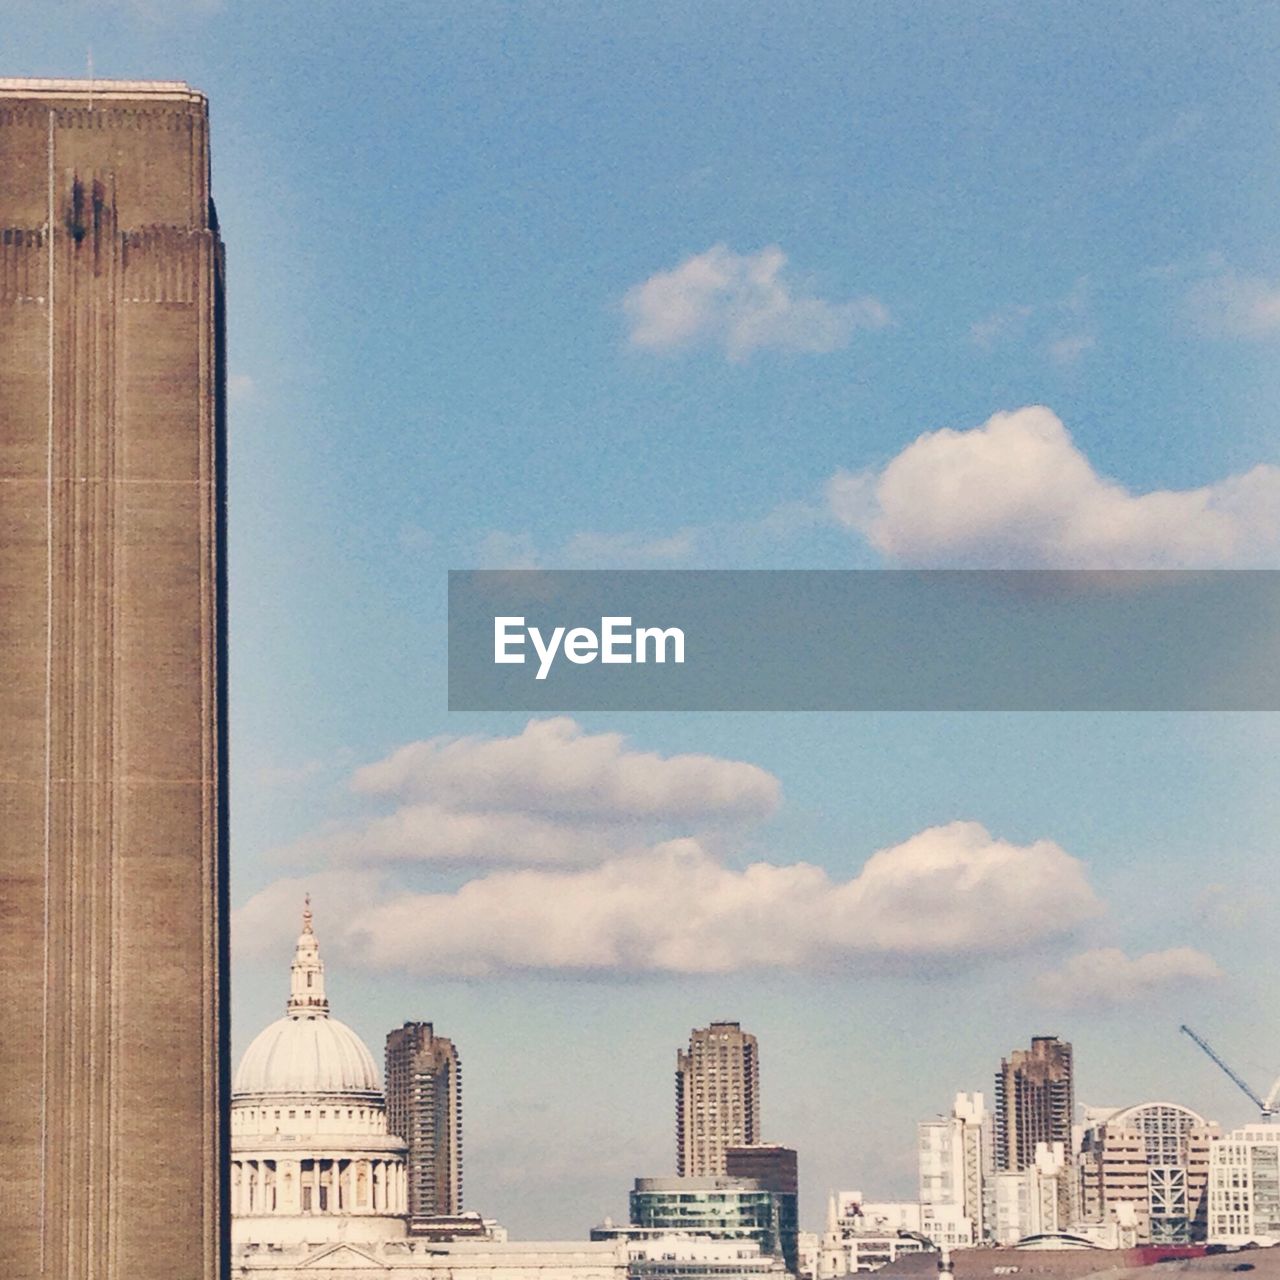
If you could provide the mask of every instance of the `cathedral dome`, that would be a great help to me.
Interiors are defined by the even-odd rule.
[[[238,1095],[358,1094],[381,1098],[381,1086],[374,1058],[359,1036],[345,1024],[329,1016],[291,1014],[269,1025],[256,1037],[243,1056],[234,1077],[233,1094]]]
[[[233,1083],[233,1101],[240,1102],[266,1095],[349,1095],[353,1101],[370,1100],[381,1106],[383,1100],[377,1066],[367,1046],[351,1028],[331,1017],[324,987],[324,970],[312,924],[312,916],[308,899],[291,969],[291,983],[286,1016],[267,1026],[252,1042],[240,1061]]]

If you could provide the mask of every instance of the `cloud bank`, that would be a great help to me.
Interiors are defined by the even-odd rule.
[[[609,858],[598,865],[563,869],[537,867],[492,871],[447,892],[385,891],[370,901],[368,873],[358,874],[353,895],[333,887],[349,904],[338,941],[350,959],[376,970],[396,969],[418,975],[489,976],[506,972],[717,974],[760,969],[821,970],[892,964],[956,967],[988,957],[1017,954],[1071,934],[1102,911],[1082,864],[1050,840],[1018,845],[996,838],[977,822],[955,822],[930,828],[871,856],[856,875],[842,881],[810,863],[727,865],[696,838],[677,839]],[[238,913],[240,920],[262,921],[286,904],[272,885]]]
[[[1135,493],[1098,473],[1057,416],[1041,405],[995,415],[979,427],[962,431],[946,428],[921,435],[879,470],[835,473],[825,489],[829,511],[838,523],[861,534],[891,562],[907,565],[1010,568],[1195,568],[1272,565],[1280,558],[1280,467],[1265,465],[1196,489]]]
[[[698,346],[719,347],[731,361],[740,362],[762,349],[823,353],[847,346],[856,331],[884,328],[891,320],[882,302],[870,295],[839,303],[808,295],[786,274],[787,257],[780,248],[772,245],[752,254],[737,254],[722,243],[632,287],[622,300],[632,346],[655,351],[672,351]]]
[[[1223,972],[1208,954],[1190,947],[1179,947],[1130,957],[1118,948],[1103,948],[1087,951],[1070,958],[1059,970],[1041,975],[1034,983],[1033,991],[1044,1003],[1063,1008],[1076,1008],[1132,1004],[1220,979]]]
[[[366,795],[408,801],[430,801],[453,809],[527,813],[623,822],[638,819],[655,821],[758,820],[769,815],[778,803],[781,787],[772,775],[755,765],[695,753],[668,757],[631,748],[619,733],[588,734],[569,717],[530,721],[519,735],[504,738],[440,737],[407,745],[381,761],[361,768],[354,775],[353,788]]]
[[[1187,300],[1192,319],[1200,329],[1214,336],[1259,339],[1280,334],[1280,283],[1228,269],[1193,286]]]

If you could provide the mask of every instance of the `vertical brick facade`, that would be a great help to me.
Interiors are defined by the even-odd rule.
[[[0,1144],[0,1274],[13,1280],[219,1280],[225,1266],[225,854],[224,402],[222,255],[209,195],[207,103],[184,85],[0,81],[0,659]]]

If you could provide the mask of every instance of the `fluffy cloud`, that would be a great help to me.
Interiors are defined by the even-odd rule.
[[[546,865],[595,863],[615,852],[621,842],[608,825],[551,820],[523,813],[480,811],[455,811],[435,803],[402,804],[391,813],[369,819],[365,824],[304,839],[285,851],[286,858],[299,863],[326,857],[354,864],[373,865],[396,862],[421,862],[463,867],[502,865]]]
[[[1195,285],[1188,296],[1188,304],[1193,320],[1207,332],[1220,336],[1254,338],[1266,337],[1280,333],[1280,283],[1227,270]]]
[[[656,350],[673,350],[699,345],[721,346],[730,360],[742,361],[755,351],[768,348],[808,352],[829,352],[847,344],[856,330],[882,328],[890,322],[884,304],[869,295],[838,304],[804,294],[786,277],[786,254],[774,245],[753,254],[737,254],[722,243],[632,287],[624,297],[623,308],[630,325],[630,341],[634,346]]]
[[[531,721],[520,734],[506,738],[440,737],[407,745],[381,761],[358,769],[352,782],[356,790],[366,795],[415,802],[427,801],[461,811],[514,812],[605,821],[734,821],[762,819],[776,808],[781,790],[775,777],[755,765],[698,754],[665,757],[629,747],[622,734],[612,733],[587,734],[569,717]]]
[[[1266,465],[1197,489],[1135,493],[1096,472],[1060,420],[1048,408],[1035,406],[995,415],[980,427],[965,431],[943,429],[920,436],[879,471],[838,472],[827,485],[828,506],[836,521],[863,534],[883,554],[898,563],[1016,568],[1167,568],[1274,564],[1280,551],[1280,468]]]
[[[336,869],[316,872],[306,876],[281,878],[256,893],[231,913],[232,947],[238,961],[279,955],[281,944],[299,934],[304,896],[309,894],[320,918],[334,922],[372,907],[378,899],[383,881],[378,873],[368,870]]]
[[[1069,959],[1059,970],[1041,975],[1034,984],[1035,994],[1045,1003],[1060,1007],[1076,1007],[1131,1004],[1221,978],[1223,972],[1208,954],[1190,947],[1179,947],[1130,957],[1117,948],[1102,948],[1084,952]]]
[[[415,863],[462,868],[592,865],[668,836],[722,831],[767,819],[779,803],[780,787],[774,776],[749,763],[696,754],[665,756],[632,748],[620,734],[587,734],[569,717],[530,721],[521,733],[507,737],[443,737],[412,743],[354,773],[350,784],[369,810],[354,822],[320,829],[280,851],[281,860],[296,865],[382,866]]]
[[[800,969],[892,962],[956,964],[986,956],[1014,954],[1075,930],[1102,910],[1081,863],[1049,840],[1019,846],[997,839],[975,822],[955,822],[926,830],[872,856],[854,878],[841,882],[811,864],[726,866],[692,838],[671,841],[585,869],[499,871],[470,881],[451,893],[398,893],[344,912],[341,941],[347,954],[375,969],[401,969],[416,973],[482,976],[507,971],[718,973],[765,968]],[[241,918],[268,918],[271,912],[254,899],[239,914]]]

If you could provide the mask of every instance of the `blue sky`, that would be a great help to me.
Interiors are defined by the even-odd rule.
[[[799,1146],[808,1220],[835,1186],[909,1195],[916,1119],[989,1082],[1000,1055],[1037,1032],[1075,1041],[1082,1100],[1121,1103],[1161,1094],[1233,1123],[1249,1108],[1175,1030],[1190,1020],[1260,1083],[1280,1071],[1273,1005],[1277,723],[1265,716],[584,716],[575,741],[615,787],[616,812],[587,815],[563,787],[561,738],[532,744],[523,783],[495,789],[483,747],[528,741],[522,718],[446,714],[443,663],[445,570],[483,564],[853,567],[917,564],[1280,564],[1278,126],[1280,21],[1270,4],[469,4],[11,3],[1,42],[5,75],[81,75],[89,48],[100,77],[188,79],[212,99],[215,185],[230,270],[232,693],[236,1047],[281,1008],[296,896],[312,886],[337,1011],[377,1049],[389,1025],[429,1017],[460,1042],[465,1066],[468,1201],[526,1236],[577,1235],[606,1213],[622,1214],[629,1179],[673,1166],[670,1070],[690,1025],[736,1016],[762,1038],[765,1136]],[[1065,903],[1063,928],[1011,932],[992,953],[974,933],[911,958],[894,941],[847,947],[840,929],[875,931],[833,888],[769,890],[798,913],[834,912],[797,953],[755,962],[737,934],[741,868],[813,866],[840,886],[880,849],[909,870],[914,838],[964,820],[1006,843],[1016,886],[1046,870],[1036,842],[1052,842],[1087,880],[1088,901],[1049,878],[1027,910]],[[725,972],[673,960],[646,904],[616,899],[629,939],[623,960],[557,961],[572,918],[527,923],[529,946],[468,977],[421,940],[428,922],[473,962],[482,949],[456,901],[462,885],[490,911],[496,876],[546,874],[509,825],[534,841],[563,842],[570,875],[616,874],[670,838],[698,838],[708,876],[725,872]],[[1098,952],[1126,1000],[1049,1004],[1036,978]],[[439,742],[395,782],[355,773],[412,743],[470,736],[443,767]],[[390,904],[406,938],[393,960],[360,943]],[[428,852],[377,852],[392,817]],[[997,896],[972,905],[1022,919],[1017,901]],[[646,810],[627,788],[656,776]],[[712,758],[665,767],[645,754]]]

